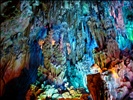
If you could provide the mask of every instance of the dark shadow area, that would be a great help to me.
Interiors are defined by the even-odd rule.
[[[30,56],[29,69],[28,69],[25,67],[21,72],[20,76],[16,78],[13,79],[6,84],[5,89],[4,95],[2,96],[0,100],[25,100],[25,97],[26,93],[30,86],[30,84],[34,83],[36,81],[37,73],[38,66],[42,63],[43,58],[42,51],[39,46],[37,42],[38,41],[35,41],[30,44],[31,47],[30,52]]]

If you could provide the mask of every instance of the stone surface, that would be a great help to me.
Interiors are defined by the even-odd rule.
[[[35,1],[7,1],[1,0],[0,5],[1,5],[0,14],[1,33],[0,44],[0,60],[1,58],[0,67],[0,82],[1,86],[0,91],[0,96],[2,96],[2,99],[25,99],[25,95],[27,100],[32,99],[40,99],[38,100],[47,99],[63,98],[70,99],[89,99],[89,97],[95,100],[97,97],[106,99],[110,100],[115,99],[128,99],[132,98],[133,78],[133,27],[132,23],[133,21],[133,11],[132,7],[133,3],[132,1],[81,1],[83,0],[75,1],[45,1],[41,0]],[[99,94],[102,92],[102,95]],[[104,81],[103,85],[102,81]],[[99,84],[101,84],[101,88]]]
[[[90,91],[90,92],[92,96],[93,100],[99,100],[104,99],[104,84],[99,73],[97,74],[87,75],[87,86]]]

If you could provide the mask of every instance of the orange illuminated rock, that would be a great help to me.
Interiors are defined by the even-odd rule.
[[[100,73],[96,73],[98,74],[87,75],[87,86],[89,90],[91,95],[92,95],[93,100],[104,100],[104,90],[103,79],[102,81]]]
[[[80,100],[88,100],[88,98],[89,94],[82,94],[82,97],[81,95]]]
[[[42,50],[42,45],[44,44],[44,40],[40,39],[38,42],[38,43]]]

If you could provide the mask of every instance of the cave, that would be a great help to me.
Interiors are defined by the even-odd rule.
[[[61,0],[1,0],[0,3],[0,100],[133,100],[133,0]]]

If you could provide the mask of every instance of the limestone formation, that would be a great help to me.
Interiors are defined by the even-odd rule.
[[[0,66],[0,99],[5,100],[26,100],[34,99],[41,100],[57,100],[55,99],[64,100],[92,100],[90,99],[99,100],[128,100],[132,99],[133,78],[133,23],[133,1],[107,1],[73,0],[67,1],[62,0],[57,2],[56,0],[44,0],[18,1],[14,0],[10,1],[5,0],[1,0],[0,3],[1,8],[0,11],[0,34],[0,61],[1,59]]]

